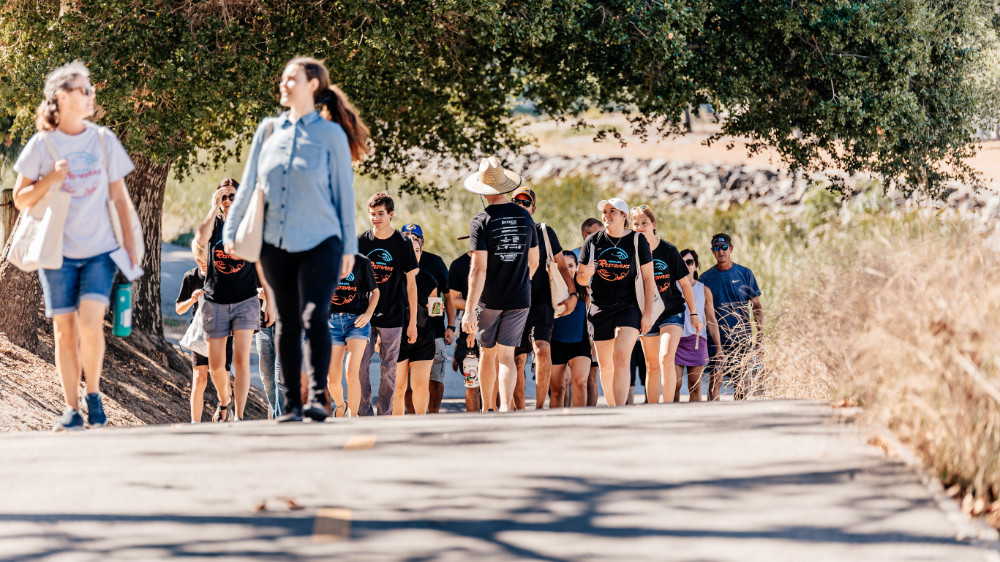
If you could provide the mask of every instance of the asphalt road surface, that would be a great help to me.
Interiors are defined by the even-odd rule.
[[[0,436],[0,558],[23,560],[146,560],[158,558],[300,560],[562,560],[851,560],[995,560],[995,552],[956,538],[956,528],[915,472],[866,443],[867,433],[840,418],[827,404],[799,401],[760,401],[580,409],[498,415],[454,414],[421,417],[342,419],[323,424],[277,425],[266,421],[93,430],[71,435],[36,433]]]

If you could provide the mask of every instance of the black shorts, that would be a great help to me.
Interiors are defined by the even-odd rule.
[[[529,323],[525,328],[523,333],[521,342],[515,351],[515,355],[521,355],[533,352],[533,342],[538,341],[550,342],[552,337],[552,331],[553,325],[540,324],[532,325]]]
[[[405,333],[403,333],[403,340],[400,345],[397,362],[410,361],[408,362],[429,361],[433,361],[436,353],[436,345],[433,337],[425,338],[418,338],[414,344],[408,344],[405,339]]]
[[[551,341],[551,356],[553,365],[565,365],[572,359],[578,357],[585,357],[590,359],[591,355],[591,345],[589,339],[585,339],[575,343],[567,343],[554,340]]]
[[[642,315],[637,305],[629,305],[611,310],[588,314],[588,318],[593,328],[593,337],[594,341],[602,341],[611,340],[615,338],[616,329],[620,327],[629,327],[639,330],[641,326],[641,319]]]
[[[229,336],[227,339],[226,348],[226,363],[225,367],[226,371],[231,371],[233,356],[233,337]],[[194,368],[210,365],[207,357],[192,351],[190,353],[190,359]]]

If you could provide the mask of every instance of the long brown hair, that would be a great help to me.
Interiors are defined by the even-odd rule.
[[[328,120],[339,124],[347,134],[353,163],[359,161],[370,151],[368,143],[371,131],[363,121],[358,111],[339,87],[331,83],[328,71],[322,61],[311,57],[297,57],[288,62],[289,66],[294,64],[301,67],[305,73],[307,80],[318,79],[319,87],[315,94],[315,103],[324,105],[321,115]]]
[[[50,132],[57,129],[59,122],[59,111],[56,94],[60,91],[70,91],[70,85],[79,77],[89,78],[90,74],[86,66],[77,60],[57,68],[47,75],[43,92],[44,99],[37,108],[35,124],[38,131]]]

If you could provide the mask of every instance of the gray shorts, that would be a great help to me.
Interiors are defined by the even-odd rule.
[[[442,383],[444,382],[446,372],[445,368],[446,354],[446,348],[444,338],[435,338],[435,345],[436,349],[430,375],[430,380]]]
[[[516,347],[520,344],[530,309],[526,308],[507,310],[497,310],[486,308],[480,304],[476,309],[478,321],[477,341],[482,348],[489,349],[498,344],[510,347]]]
[[[240,302],[232,304],[219,304],[205,300],[203,311],[204,330],[207,338],[221,338],[229,336],[238,330],[249,330],[258,331],[260,327],[260,300],[254,296]]]

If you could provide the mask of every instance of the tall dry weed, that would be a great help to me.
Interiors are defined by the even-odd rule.
[[[972,513],[989,515],[994,526],[1000,526],[1000,374],[1000,259],[979,237],[960,226],[947,227],[930,219],[916,220],[922,228],[901,229],[887,225],[849,228],[802,257],[798,272],[786,280],[784,297],[769,320],[771,325],[759,354],[764,369],[757,381],[761,394],[771,397],[809,397],[856,402],[864,407],[865,416],[890,428],[905,443],[912,447],[953,491],[965,494],[964,507]]]

